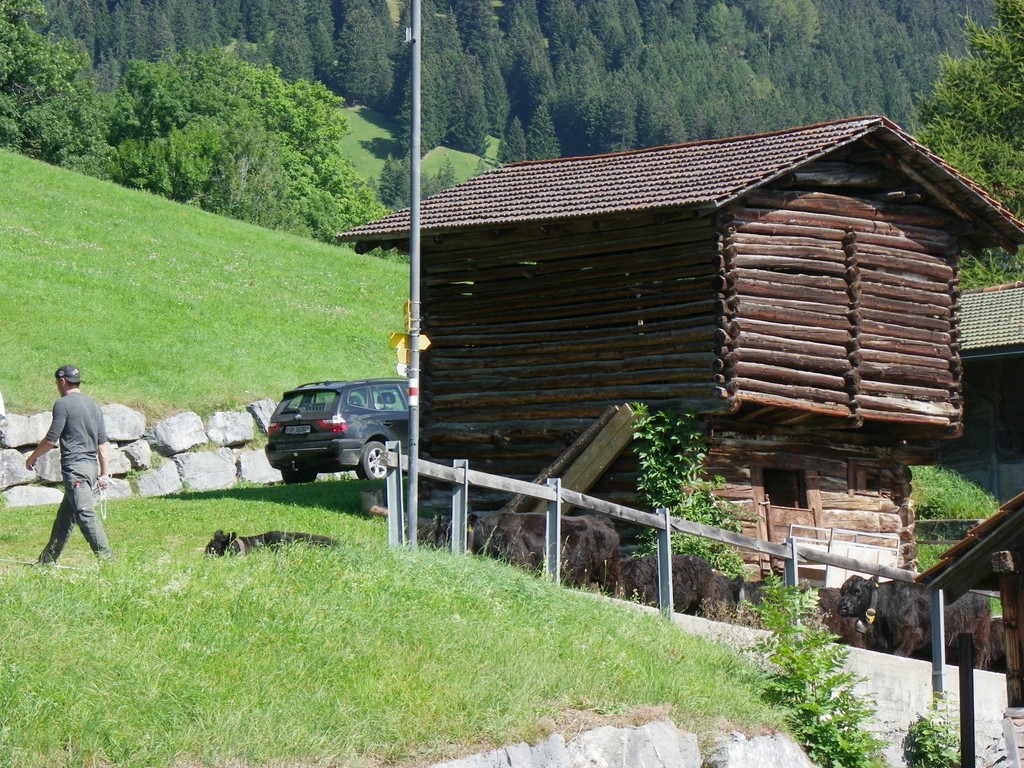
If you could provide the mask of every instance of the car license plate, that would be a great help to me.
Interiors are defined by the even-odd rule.
[[[284,429],[286,434],[305,434],[310,432],[310,425],[296,425],[294,426],[288,426]]]

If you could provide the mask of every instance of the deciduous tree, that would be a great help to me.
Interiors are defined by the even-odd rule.
[[[0,146],[55,164],[74,166],[103,153],[101,101],[91,81],[80,76],[87,65],[86,58],[74,44],[47,39],[32,26],[46,19],[42,6],[33,0],[0,0]]]
[[[964,57],[944,59],[934,94],[921,106],[925,128],[918,134],[921,140],[968,177],[985,187],[1019,217],[1024,215],[1024,119],[1024,0],[995,0],[995,15],[992,25],[985,26],[969,21],[967,25],[968,52]],[[1004,254],[987,257],[981,267],[984,282],[1022,279],[1024,266],[1019,258],[1011,258]],[[965,264],[965,273],[980,266]]]
[[[339,141],[348,131],[341,100],[329,93],[323,85],[301,80],[287,84],[276,69],[255,67],[222,50],[203,53],[186,52],[156,63],[132,62],[124,76],[110,133],[110,143],[116,147],[116,164],[111,176],[120,183],[145,189],[216,212],[326,240],[383,212],[370,188],[363,183],[341,151]]]

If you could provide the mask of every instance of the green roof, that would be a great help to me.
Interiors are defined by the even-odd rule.
[[[1024,346],[1024,283],[1019,282],[1014,284],[967,291],[962,295],[960,303],[960,338],[963,352],[995,348]]]

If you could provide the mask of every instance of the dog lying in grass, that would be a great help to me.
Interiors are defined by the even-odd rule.
[[[295,532],[270,531],[258,535],[246,536],[239,536],[234,532],[227,534],[222,530],[217,530],[206,547],[206,554],[212,556],[223,556],[229,553],[243,555],[254,549],[264,548],[273,549],[288,545],[297,542],[301,542],[311,545],[325,547],[339,546],[335,539],[323,535]]]

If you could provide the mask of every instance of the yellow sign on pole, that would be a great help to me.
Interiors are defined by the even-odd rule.
[[[400,363],[408,365],[410,361],[410,350],[409,335],[406,333],[393,333],[390,338],[390,346],[397,350],[398,359]],[[427,336],[422,334],[418,336],[419,345],[419,351],[424,351],[430,347],[431,343]]]

